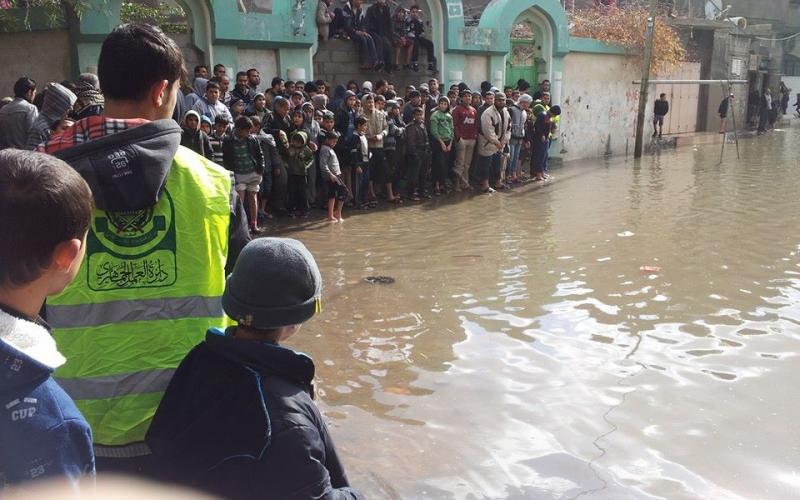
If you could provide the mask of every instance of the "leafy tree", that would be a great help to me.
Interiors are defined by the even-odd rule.
[[[641,58],[643,53],[646,27],[649,11],[640,5],[621,8],[613,8],[603,7],[578,10],[571,14],[571,36],[594,38],[610,45],[622,46],[628,53]],[[665,22],[665,17],[660,16],[655,19],[652,58],[653,73],[664,74],[686,57],[686,52],[675,29]]]
[[[48,26],[64,25],[67,8],[79,17],[93,6],[86,0],[0,0],[0,31],[9,31],[21,29],[30,29],[32,17],[43,18]]]
[[[91,8],[96,8],[97,3],[89,3],[89,0],[0,0],[0,31],[12,31],[31,28],[31,22],[33,18],[43,19],[47,26],[63,26],[65,21],[67,12],[72,12],[79,18]],[[157,0],[124,1],[121,6],[121,21],[146,23],[159,26],[167,33],[186,33],[188,29],[185,12],[181,7],[169,5]]]
[[[163,3],[157,3],[156,6],[138,2],[123,2],[121,8],[121,21],[124,23],[131,22],[144,23],[158,26],[167,33],[185,33],[189,30],[186,21],[186,13],[180,6],[173,6]]]

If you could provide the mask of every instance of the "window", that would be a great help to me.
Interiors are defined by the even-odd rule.
[[[784,75],[789,76],[800,76],[800,58],[792,55],[787,54],[784,58],[784,64],[783,71]]]

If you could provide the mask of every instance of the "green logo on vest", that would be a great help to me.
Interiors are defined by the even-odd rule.
[[[176,232],[173,200],[169,192],[165,189],[158,203],[153,207],[141,210],[122,212],[96,212],[87,240],[87,283],[90,289],[97,291],[119,290],[170,286],[175,283],[177,276],[176,245]]]

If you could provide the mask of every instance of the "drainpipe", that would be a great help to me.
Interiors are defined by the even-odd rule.
[[[561,100],[562,86],[563,75],[561,71],[553,71],[553,79],[551,83],[551,103],[561,104]]]

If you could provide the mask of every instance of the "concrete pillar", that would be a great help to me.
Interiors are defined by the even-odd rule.
[[[551,66],[552,75],[551,82],[551,102],[555,104],[561,104],[561,99],[564,75],[563,72],[563,58],[553,58]]]
[[[504,85],[506,64],[505,66],[505,55],[493,55],[490,57],[489,68],[489,74],[487,79],[491,82],[493,86],[497,87],[498,89],[502,89]]]
[[[446,57],[442,61],[440,67],[442,84],[447,88],[453,84],[457,84],[464,81],[465,56],[463,54],[453,53],[448,53]]]

